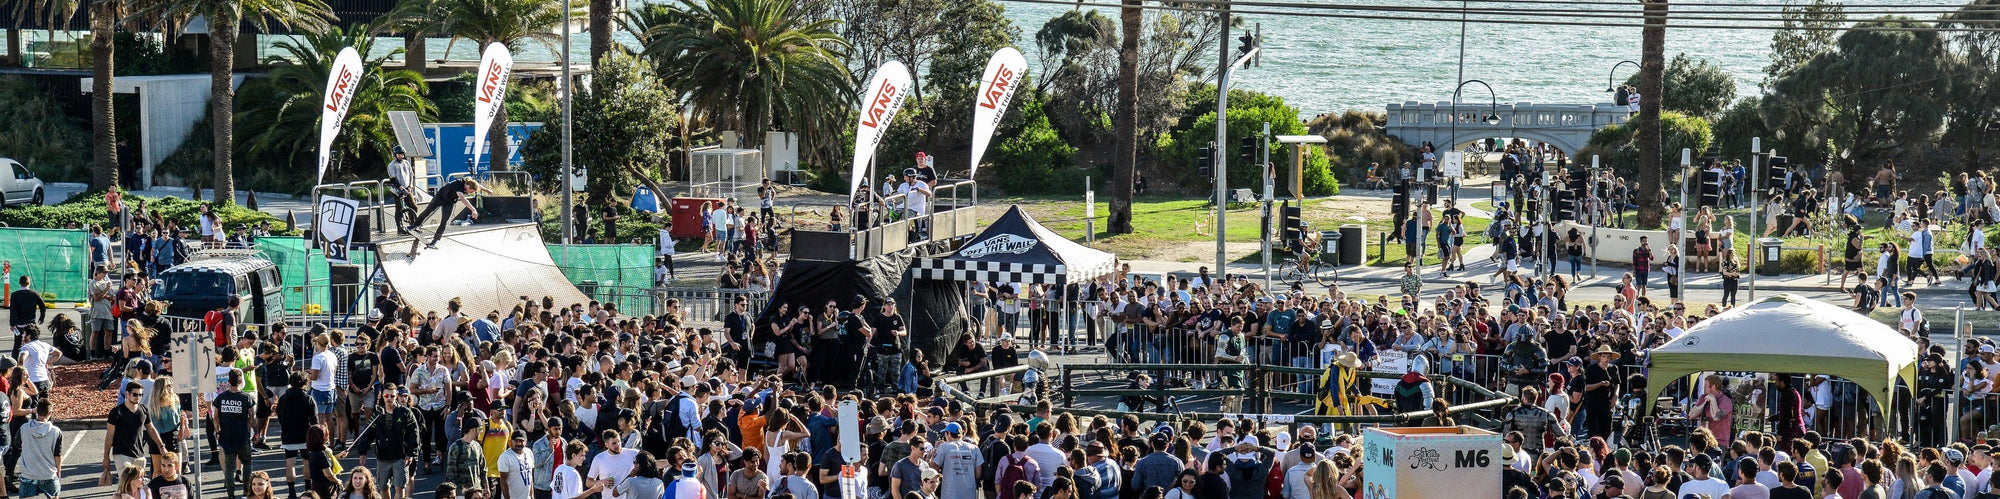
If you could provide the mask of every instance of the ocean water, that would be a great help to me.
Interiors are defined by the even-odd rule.
[[[1249,27],[1261,22],[1264,39],[1262,65],[1237,72],[1232,87],[1276,94],[1300,108],[1302,117],[1352,109],[1380,111],[1387,103],[1449,101],[1457,84],[1461,23],[1411,20],[1372,20],[1266,15],[1241,16]],[[1551,26],[1481,23],[1476,15],[1466,27],[1464,77],[1489,83],[1500,102],[1577,103],[1610,102],[1611,94],[1604,91],[1608,74],[1619,61],[1640,59],[1640,28],[1632,27]],[[1665,57],[1681,53],[1716,64],[1737,80],[1737,96],[1755,95],[1769,59],[1772,31],[1759,29],[1671,29],[1671,16]],[[1009,17],[1023,33],[1022,49],[1033,67],[1037,58],[1032,33],[1073,6],[1002,1]],[[1869,0],[1849,3],[1875,9],[1909,6],[1956,7],[1961,1]],[[1433,0],[1343,0],[1336,3],[1457,8],[1460,2]],[[1482,86],[1466,85],[1461,102],[1489,102],[1491,98]],[[1772,4],[1772,0],[1704,0],[1708,3]],[[1636,71],[1634,64],[1617,68],[1616,81],[1621,82]],[[1574,19],[1636,25],[1639,19]],[[1593,9],[1623,9],[1640,14],[1636,1],[1632,7],[1588,6]],[[1743,24],[1732,21],[1689,21],[1693,24]],[[1508,4],[1475,4],[1472,9],[1503,7]],[[1935,18],[1935,14],[1914,14],[1914,19]],[[1528,4],[1529,9],[1561,6]],[[1115,8],[1102,13],[1116,20]],[[1214,62],[1213,50],[1204,60]]]

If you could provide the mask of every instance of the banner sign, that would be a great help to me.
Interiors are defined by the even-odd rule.
[[[869,165],[883,136],[902,106],[908,94],[912,79],[906,65],[897,61],[888,61],[879,68],[863,96],[856,132],[851,176],[850,199],[860,192],[861,184],[866,180]]]
[[[1011,47],[1003,47],[992,56],[979,83],[979,91],[975,99],[970,172],[968,178],[975,178],[982,157],[996,128],[1005,115],[1012,98],[1027,70],[1026,61],[1019,51]]]
[[[322,182],[331,158],[331,148],[341,129],[356,90],[360,84],[363,69],[361,58],[351,46],[339,51],[330,69],[322,106],[322,116],[320,130],[320,147],[318,157],[318,173],[315,184]]]
[[[1462,152],[1456,151],[1444,151],[1441,156],[1440,167],[1442,172],[1442,176],[1446,178],[1464,178],[1464,157]]]
[[[1373,393],[1386,396],[1392,396],[1399,377],[1408,372],[1409,360],[1408,353],[1401,350],[1391,349],[1377,350],[1376,362],[1371,371],[1390,374],[1397,377],[1369,379]]]
[[[510,52],[502,43],[494,42],[486,47],[482,56],[475,88],[473,163],[477,164],[486,144],[485,138],[499,112],[504,109],[504,100],[513,61]]]
[[[169,357],[174,367],[170,373],[178,394],[203,393],[214,393],[216,367],[213,358],[215,348],[212,335],[201,320],[175,317],[162,317],[173,324],[171,334]]]
[[[350,263],[348,252],[352,237],[354,218],[359,208],[359,201],[333,196],[325,196],[320,199],[314,227],[314,231],[328,261],[336,263]]]

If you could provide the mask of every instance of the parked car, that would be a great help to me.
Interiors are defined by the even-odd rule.
[[[5,158],[0,158],[0,207],[24,203],[35,204],[43,204],[45,195],[44,183],[34,173],[18,162]]]

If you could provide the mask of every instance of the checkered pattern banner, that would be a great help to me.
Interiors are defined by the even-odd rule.
[[[1004,282],[1022,284],[1065,284],[1066,267],[1061,265],[1001,263],[943,258],[917,258],[914,272],[917,279],[935,279],[967,282],[976,280],[987,282]]]

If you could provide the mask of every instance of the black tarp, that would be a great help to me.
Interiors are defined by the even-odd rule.
[[[830,300],[846,308],[857,294],[867,298],[870,304],[864,313],[870,319],[880,314],[880,303],[893,296],[897,301],[909,331],[909,345],[924,351],[933,366],[941,365],[942,356],[968,328],[962,283],[942,281],[912,281],[906,272],[910,259],[903,255],[891,254],[858,261],[832,262],[794,259],[786,262],[780,283],[763,313],[767,313],[779,303],[791,303],[796,310],[802,304],[817,310]]]

